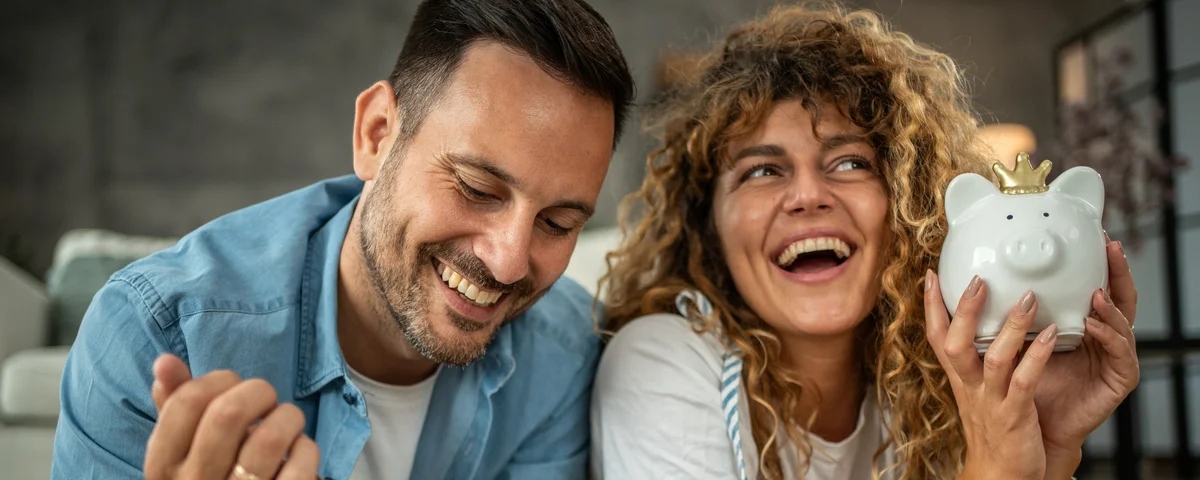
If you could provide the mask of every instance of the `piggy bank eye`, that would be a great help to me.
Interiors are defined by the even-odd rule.
[[[1049,213],[1047,212],[1043,212],[1043,216],[1045,217],[1049,217]]]
[[[1009,214],[1011,215],[1007,215],[1007,219],[1010,220],[1014,219],[1013,218],[1013,215]]]

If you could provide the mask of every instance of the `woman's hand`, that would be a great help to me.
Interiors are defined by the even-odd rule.
[[[925,294],[927,337],[948,377],[956,400],[967,443],[965,467],[960,479],[996,478],[1041,480],[1046,473],[1047,459],[1039,417],[1034,401],[1035,393],[1054,347],[1055,327],[1046,328],[1017,361],[1026,333],[1036,314],[1037,303],[1032,292],[1027,293],[1012,310],[1003,328],[981,360],[974,345],[977,320],[987,294],[987,287],[978,277],[974,278],[959,302],[953,323],[949,320],[936,275],[930,271],[926,273]]]
[[[1092,297],[1094,315],[1086,320],[1085,338],[1079,348],[1072,352],[1055,354],[1047,364],[1044,378],[1037,387],[1035,403],[1041,423],[1043,440],[1047,449],[1047,455],[1052,457],[1060,455],[1068,459],[1074,458],[1074,465],[1069,465],[1071,471],[1076,467],[1084,439],[1102,424],[1139,383],[1140,371],[1133,328],[1137,299],[1137,293],[1127,260],[1119,242],[1110,242],[1107,246],[1110,295],[1098,289]]]

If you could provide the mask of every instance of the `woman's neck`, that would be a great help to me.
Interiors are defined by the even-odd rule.
[[[806,396],[807,400],[803,400],[795,418],[805,423],[815,409],[818,414],[808,431],[826,441],[839,442],[850,436],[855,429],[863,397],[861,357],[855,336],[851,333],[841,337],[831,338],[784,338],[784,358],[800,376],[816,387],[820,393],[820,404],[816,404],[814,396]]]

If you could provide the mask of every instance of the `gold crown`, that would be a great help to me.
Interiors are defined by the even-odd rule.
[[[1041,193],[1047,191],[1048,187],[1045,183],[1053,164],[1048,160],[1043,160],[1036,169],[1031,168],[1030,157],[1026,152],[1018,153],[1015,169],[1011,170],[1007,169],[1000,161],[993,164],[993,170],[999,180],[1001,193],[1011,195]]]

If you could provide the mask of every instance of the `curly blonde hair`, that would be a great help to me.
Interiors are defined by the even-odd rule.
[[[760,450],[759,469],[766,478],[782,478],[777,424],[807,458],[812,445],[800,428],[812,426],[813,418],[795,418],[802,401],[808,406],[818,394],[797,371],[782,361],[779,337],[740,299],[723,257],[712,217],[714,184],[721,172],[730,167],[727,143],[756,129],[776,102],[797,99],[817,119],[821,100],[831,100],[853,123],[865,129],[881,161],[878,169],[890,200],[888,220],[893,240],[887,248],[879,298],[861,328],[864,379],[873,384],[880,404],[891,411],[890,440],[875,456],[876,475],[880,477],[879,459],[884,447],[895,446],[903,479],[936,478],[961,470],[965,443],[949,381],[924,335],[923,272],[935,267],[947,229],[942,196],[951,179],[962,172],[986,173],[986,157],[976,140],[977,123],[961,75],[950,58],[915,42],[868,11],[847,11],[837,3],[800,6],[778,6],[766,16],[737,27],[701,63],[691,81],[665,96],[650,127],[662,142],[648,157],[646,177],[640,189],[623,200],[620,215],[623,244],[608,256],[609,272],[599,281],[605,294],[602,330],[613,332],[642,315],[673,310],[675,296],[684,289],[697,289],[714,304],[711,318],[690,317],[700,333],[718,327],[725,337],[744,352],[744,386],[751,403],[752,431]]]

